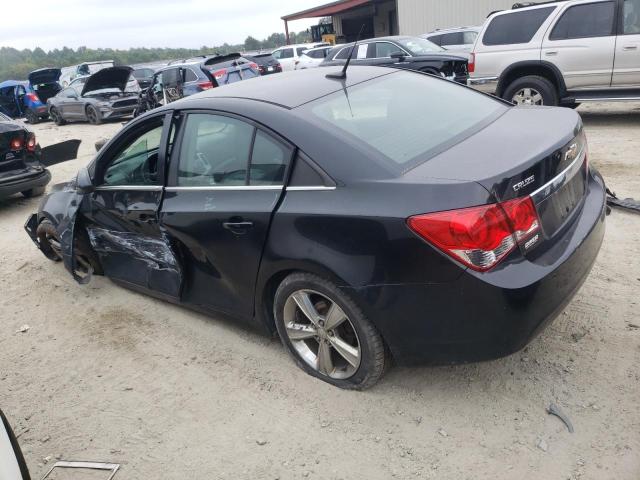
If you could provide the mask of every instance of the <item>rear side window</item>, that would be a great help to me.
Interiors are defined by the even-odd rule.
[[[555,9],[556,7],[551,7],[541,8],[518,12],[514,12],[498,16],[492,19],[484,34],[483,40],[483,44],[489,46],[516,44],[521,44],[530,42],[543,23]]]
[[[258,129],[255,139],[250,162],[250,185],[283,185],[285,172],[291,153],[290,149]]]
[[[308,50],[308,47],[300,47],[296,49],[297,55],[299,56],[303,54],[305,50]]]
[[[640,0],[624,0],[623,17],[623,32],[625,35],[630,34],[640,34]]]
[[[451,33],[442,35],[441,41],[439,44],[440,46],[459,45],[464,44],[464,34],[461,32],[457,32],[455,33]]]
[[[292,48],[289,48],[281,50],[281,53],[280,58],[285,59],[289,58],[293,58],[293,50]]]
[[[603,2],[599,3],[579,5],[568,8],[556,24],[549,38],[551,40],[559,40],[583,38],[611,36],[614,30],[615,7],[614,2]]]
[[[435,44],[439,46],[442,46],[441,42],[443,37],[443,35],[435,35],[427,38],[427,40],[428,40]]]
[[[185,68],[185,82],[192,82],[197,80],[197,76],[196,75],[191,69],[187,68],[186,70]]]
[[[403,172],[457,143],[492,121],[507,110],[506,106],[494,99],[450,82],[409,72],[400,71],[349,87],[346,92],[342,90],[314,101],[300,108],[309,114],[310,120],[320,128],[329,130],[337,137],[360,146],[361,150],[374,159],[378,159],[392,171]]]

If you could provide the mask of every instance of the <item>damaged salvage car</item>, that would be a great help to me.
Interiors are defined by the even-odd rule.
[[[19,123],[0,113],[0,199],[6,198],[19,193],[28,198],[41,195],[45,192],[45,188],[51,179],[51,174],[45,167],[76,158],[80,140],[71,140],[43,148],[37,143],[35,134]]]
[[[28,123],[35,124],[42,120],[47,119],[49,115],[46,104],[48,99],[56,95],[61,89],[58,80],[60,76],[60,69],[52,68],[43,68],[30,73],[26,82],[10,80],[0,83],[0,112],[13,118],[24,117]]]
[[[87,283],[93,274],[103,274],[123,286],[208,313],[221,312],[278,332],[285,348],[304,371],[341,388],[362,389],[375,384],[392,358],[399,364],[445,364],[496,358],[520,350],[560,313],[586,279],[600,249],[605,227],[605,191],[603,179],[587,160],[587,145],[580,117],[574,111],[551,108],[520,108],[441,78],[419,72],[361,66],[344,73],[327,68],[291,72],[210,90],[162,107],[132,121],[100,150],[95,159],[70,182],[54,189],[25,224],[29,236],[48,258],[62,262],[79,283]]]
[[[124,66],[101,69],[76,86],[71,85],[65,88],[47,102],[49,115],[56,125],[63,125],[69,122],[81,121],[93,124],[99,124],[106,120],[117,119],[132,115],[138,103],[138,92],[127,92],[126,89],[133,69]]]

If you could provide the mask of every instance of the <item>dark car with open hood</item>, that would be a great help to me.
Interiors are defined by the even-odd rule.
[[[22,124],[0,113],[0,199],[6,198],[19,193],[26,197],[42,195],[51,179],[51,174],[45,167],[64,161],[76,158],[80,141],[74,140],[64,142],[42,149],[36,140],[36,135]]]
[[[605,229],[605,189],[603,179],[588,161],[587,143],[580,116],[575,111],[556,108],[521,108],[435,76],[408,70],[355,66],[344,73],[337,67],[289,72],[209,90],[149,112],[126,125],[71,182],[44,198],[38,212],[28,219],[25,230],[48,258],[61,261],[78,282],[87,283],[93,274],[104,274],[123,286],[208,313],[222,312],[278,333],[286,350],[305,372],[342,388],[363,389],[376,383],[393,357],[398,364],[445,364],[496,358],[520,350],[561,312],[586,279],[599,252]]]
[[[61,91],[54,97],[49,99],[47,103],[50,117],[58,125],[62,125],[68,122],[82,121],[94,124],[99,124],[106,120],[117,119],[124,117],[131,116],[136,108],[138,101],[138,92],[127,92],[126,88],[133,70],[129,67],[122,66],[102,69],[90,76],[77,88],[69,86]]]

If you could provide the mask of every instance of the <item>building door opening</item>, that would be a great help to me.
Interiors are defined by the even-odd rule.
[[[365,25],[363,32],[360,39],[362,40],[372,38],[374,37],[374,25],[372,16],[368,16],[364,17],[352,18],[342,20],[342,32],[346,43],[356,41],[359,32],[363,24]]]

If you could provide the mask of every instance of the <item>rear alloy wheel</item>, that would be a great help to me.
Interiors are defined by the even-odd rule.
[[[330,282],[310,274],[299,273],[291,275],[284,280],[276,292],[274,307],[277,328],[283,344],[301,368],[310,374],[336,386],[347,389],[365,389],[375,384],[384,373],[385,363],[389,361],[382,338],[357,305]]]
[[[101,123],[102,121],[99,113],[95,107],[91,105],[90,105],[86,107],[86,114],[88,121],[92,124],[97,125]]]
[[[25,112],[25,116],[26,120],[29,124],[35,124],[39,123],[40,119],[36,112],[31,109],[29,109]]]
[[[59,111],[55,108],[51,108],[49,113],[52,120],[57,126],[61,126],[66,124],[66,122],[62,117]]]
[[[552,83],[545,78],[537,76],[527,76],[516,80],[509,85],[505,90],[502,96],[506,100],[510,101],[519,106],[557,106],[559,101],[556,89]]]

